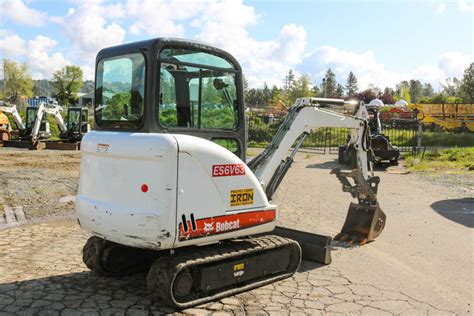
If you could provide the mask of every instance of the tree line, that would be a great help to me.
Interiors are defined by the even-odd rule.
[[[367,89],[359,91],[357,77],[352,71],[350,71],[344,84],[337,82],[335,74],[330,67],[326,72],[325,76],[319,84],[313,82],[308,74],[304,74],[297,76],[291,69],[283,80],[283,85],[281,88],[274,85],[270,88],[265,81],[262,88],[249,88],[244,77],[244,87],[246,103],[249,106],[260,106],[275,105],[281,103],[287,106],[291,105],[297,97],[324,97],[333,98],[356,99],[363,101],[367,103],[376,98],[381,100],[386,104],[393,104],[399,100],[404,100],[410,103],[460,103],[465,102],[469,103],[474,101],[474,63],[472,63],[465,70],[461,80],[455,77],[446,79],[445,81],[440,83],[440,91],[436,92],[430,83],[423,83],[419,80],[414,79],[401,81],[394,88],[386,86],[383,90],[373,85],[369,85]]]
[[[262,88],[249,88],[244,76],[244,89],[246,104],[250,106],[264,106],[280,104],[290,106],[296,98],[308,96],[353,99],[369,102],[376,98],[381,99],[386,104],[392,104],[398,100],[404,100],[410,103],[447,103],[474,102],[474,62],[465,69],[462,79],[454,77],[448,78],[440,84],[440,91],[436,92],[430,83],[423,83],[415,79],[402,81],[393,88],[386,86],[383,90],[371,84],[367,89],[359,91],[357,77],[351,70],[344,84],[337,82],[335,73],[329,68],[320,84],[314,83],[308,74],[296,75],[291,69],[283,80],[283,86],[278,88],[275,84],[270,88],[265,81]],[[22,97],[43,96],[51,96],[56,98],[61,105],[72,105],[76,103],[79,92],[87,93],[93,91],[94,87],[93,81],[83,81],[83,72],[79,66],[69,65],[55,72],[52,79],[32,80],[27,64],[19,64],[13,60],[3,59],[4,80],[0,82],[0,99],[6,99],[13,103],[18,103]]]
[[[66,66],[55,72],[51,80],[45,79],[37,80],[33,80],[29,72],[29,68],[26,63],[20,64],[14,61],[7,59],[3,59],[3,68],[4,78],[0,83],[0,99],[4,99],[14,104],[18,104],[25,97],[42,96],[55,97],[61,105],[67,106],[76,104],[79,92],[87,93],[94,90],[94,85],[93,81],[83,81],[83,74],[82,70],[79,66],[71,65]]]

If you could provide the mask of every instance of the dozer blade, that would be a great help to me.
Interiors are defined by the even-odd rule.
[[[334,240],[342,241],[346,241],[350,243],[357,243],[364,244],[377,238],[384,228],[386,220],[386,216],[385,214],[378,205],[373,206],[371,205],[363,205],[355,203],[351,203],[344,224],[340,233],[334,237]]]
[[[377,201],[377,192],[380,179],[377,177],[371,177],[366,181],[361,172],[356,169],[349,172],[344,172],[337,168],[330,172],[336,175],[340,182],[342,183],[344,192],[349,192],[353,197],[358,199],[358,203],[351,203],[342,229],[340,233],[334,237],[334,240],[342,241],[346,241],[350,243],[358,243],[363,244],[372,241],[380,235],[385,226],[386,220],[386,215],[381,209]],[[354,185],[347,179],[352,177]]]

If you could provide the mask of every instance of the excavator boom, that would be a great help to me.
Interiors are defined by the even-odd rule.
[[[293,157],[305,138],[311,131],[321,127],[347,128],[351,130],[349,144],[353,145],[356,150],[357,168],[348,174],[334,168],[331,173],[335,174],[343,185],[343,191],[351,193],[353,197],[358,199],[358,203],[351,203],[345,222],[341,231],[334,239],[359,243],[363,244],[376,238],[381,232],[385,225],[386,217],[378,204],[376,196],[379,177],[369,177],[368,168],[369,162],[367,157],[369,132],[367,122],[368,115],[363,101],[356,105],[353,115],[344,115],[331,109],[350,103],[343,100],[318,98],[302,98],[297,100],[280,126],[273,140],[265,150],[248,164],[266,190],[267,198],[271,199],[278,186],[293,162]],[[287,154],[296,141],[295,147],[290,155]],[[351,178],[355,185],[351,185],[347,178]]]

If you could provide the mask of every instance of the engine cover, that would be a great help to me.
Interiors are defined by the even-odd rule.
[[[85,135],[81,144],[82,153],[80,178],[77,199],[77,217],[81,226],[86,230],[100,237],[120,244],[149,249],[167,249],[191,245],[212,243],[224,239],[274,230],[277,217],[277,211],[275,205],[270,205],[257,179],[243,161],[226,149],[208,140],[186,135],[93,131]]]

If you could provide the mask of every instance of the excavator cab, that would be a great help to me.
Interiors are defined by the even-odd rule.
[[[67,116],[66,129],[65,131],[61,133],[60,138],[65,139],[71,142],[76,142],[81,140],[84,134],[88,133],[90,128],[88,122],[88,107],[69,107],[67,112]]]
[[[19,137],[23,140],[30,140],[32,136],[32,132],[37,118],[38,107],[29,106],[31,107],[27,107],[26,112],[25,129],[20,131]],[[38,139],[47,139],[51,137],[50,125],[46,114],[44,114],[41,119],[41,123],[38,135]]]
[[[245,162],[245,124],[242,73],[240,65],[230,54],[217,48],[197,42],[174,39],[157,39],[149,41],[127,44],[102,50],[98,53],[96,70],[97,76],[95,98],[95,130],[118,130],[154,133],[186,134],[209,140],[230,150]],[[111,71],[121,69],[122,73]]]

